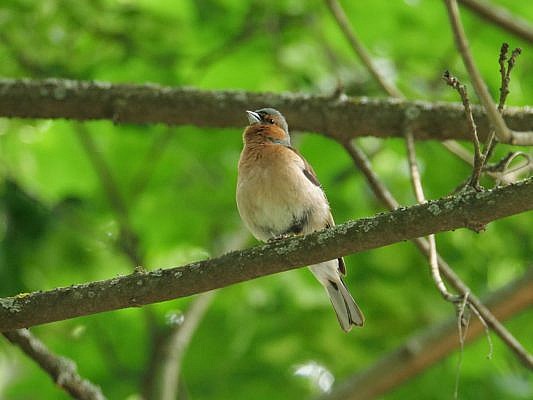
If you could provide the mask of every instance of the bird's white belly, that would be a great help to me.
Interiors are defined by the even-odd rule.
[[[321,189],[308,180],[300,169],[290,170],[291,166],[287,166],[284,170],[274,172],[272,168],[256,168],[249,170],[245,176],[239,176],[237,188],[237,204],[242,218],[249,229],[256,238],[264,241],[283,234],[297,221],[307,217],[302,233],[306,234],[325,227],[325,222],[329,214],[329,207]]]

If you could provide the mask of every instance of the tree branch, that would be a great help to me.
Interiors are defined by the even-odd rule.
[[[347,17],[340,3],[336,0],[326,0],[326,3],[337,23],[354,51],[379,85],[389,96],[399,98],[405,98],[399,90],[393,83],[388,81],[385,76],[382,75],[374,64],[369,53],[363,44],[358,38],[354,30],[351,26]]]
[[[529,42],[533,44],[533,27],[525,20],[516,15],[511,14],[509,11],[502,7],[495,6],[486,1],[474,0],[457,0],[462,4],[488,21]]]
[[[531,367],[533,363],[529,354],[520,344],[490,312],[460,279],[442,257],[437,253],[434,235],[430,235],[427,240],[419,237],[413,240],[421,252],[428,256],[430,263],[433,278],[442,295],[449,300],[454,299],[447,290],[440,276],[440,269],[456,290],[460,292],[465,299],[472,299],[468,303],[471,309],[479,318],[483,324],[487,320],[490,326],[525,365]],[[326,0],[338,24],[357,54],[385,91],[391,96],[402,97],[402,93],[393,85],[387,85],[385,80],[374,66],[368,53],[351,28],[346,16],[337,0]],[[391,194],[379,180],[372,170],[366,156],[349,141],[341,142],[347,151],[364,174],[374,193],[391,209],[396,209],[398,204]],[[417,166],[414,148],[414,139],[410,122],[417,114],[410,113],[408,108],[402,126],[405,132],[412,179],[416,195],[420,203],[424,201],[424,197]],[[449,150],[457,154],[449,145],[458,143],[452,141],[447,141]],[[493,135],[495,131],[491,128],[488,139]],[[471,107],[468,107],[469,115],[472,119]],[[463,156],[462,152],[458,155]]]
[[[242,110],[268,105],[282,110],[294,129],[322,133],[342,141],[361,136],[394,137],[403,137],[403,125],[407,114],[414,140],[439,140],[456,139],[469,140],[470,136],[462,105],[458,103],[434,103],[396,99],[338,98],[289,93],[280,94],[237,91],[207,91],[149,85],[132,85],[51,79],[45,80],[0,80],[0,117],[35,118],[62,118],[80,120],[108,119],[119,123],[162,123],[180,125],[190,124],[202,127],[223,127],[242,128],[245,123]],[[533,128],[533,108],[515,108],[506,109],[504,116],[509,127],[518,130],[527,130]],[[481,141],[487,137],[490,127],[482,108],[475,106],[473,111]]]
[[[437,254],[437,260],[439,268],[442,274],[451,285],[456,290],[463,296],[468,295],[468,300],[494,332],[499,336],[521,361],[525,366],[533,367],[533,358],[516,339],[498,320],[472,292],[468,286],[464,283],[445,260]],[[399,204],[386,187],[381,182],[371,168],[369,161],[362,151],[350,143],[344,143],[343,145],[357,166],[363,173],[375,195],[390,209],[397,209]],[[420,236],[412,240],[419,250],[429,258],[431,255],[431,247],[429,242]]]
[[[306,265],[314,264],[349,254],[384,246],[400,241],[463,227],[474,227],[501,218],[533,209],[533,177],[514,184],[477,193],[466,193],[410,207],[347,223],[306,236],[300,236],[255,247],[247,250],[232,252],[220,257],[177,267],[149,272],[137,272],[126,276],[100,281],[0,299],[0,331],[4,331],[101,312],[159,302],[203,292],[271,274],[285,271]]]
[[[367,400],[374,399],[392,390],[445,357],[458,348],[460,343],[457,336],[457,318],[453,317],[442,323],[431,326],[407,339],[403,345],[380,359],[368,368],[343,382],[329,394],[320,398],[323,400]],[[495,316],[500,320],[504,320],[530,307],[533,302],[533,267],[529,269],[522,277],[489,295],[485,302]],[[477,319],[471,322],[465,339],[470,342],[483,333],[484,325]]]
[[[73,398],[87,400],[106,400],[99,387],[95,386],[90,382],[80,377],[77,371],[76,364],[70,359],[63,357],[59,357],[50,352],[46,346],[26,329],[21,329],[2,333],[12,344],[17,346],[40,366],[44,370],[48,373],[56,384],[70,394]]]

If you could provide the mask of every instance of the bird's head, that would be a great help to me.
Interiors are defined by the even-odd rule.
[[[264,108],[254,111],[246,111],[248,118],[250,124],[245,132],[245,140],[248,135],[248,139],[256,138],[260,139],[263,138],[271,142],[286,145],[290,145],[290,138],[288,130],[288,125],[283,115],[278,111],[272,108]]]

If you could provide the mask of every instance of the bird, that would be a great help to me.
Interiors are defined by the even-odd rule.
[[[263,108],[255,111],[246,111],[249,124],[245,129],[243,135],[243,148],[239,159],[236,195],[237,208],[244,224],[256,239],[267,242],[294,235],[306,235],[335,225],[327,198],[312,167],[292,145],[287,122],[280,112],[272,108]],[[364,315],[348,290],[343,280],[346,270],[343,257],[309,266],[309,269],[326,290],[342,329],[347,333],[354,326],[364,326]]]

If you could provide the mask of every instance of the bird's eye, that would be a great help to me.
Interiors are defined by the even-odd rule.
[[[269,124],[274,124],[274,120],[270,118],[270,119],[267,120],[267,122],[271,123]]]

